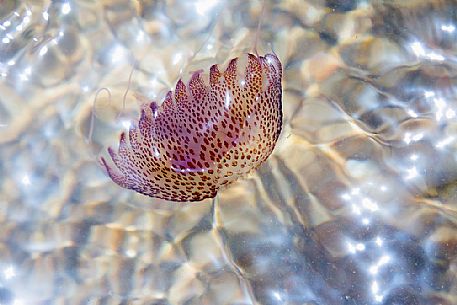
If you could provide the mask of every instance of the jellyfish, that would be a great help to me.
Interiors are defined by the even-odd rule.
[[[208,82],[203,76],[203,70],[194,72],[186,85],[181,79],[177,83],[174,91],[169,91],[160,105],[153,101],[143,104],[138,122],[132,125],[128,132],[121,132],[118,150],[108,147],[109,158],[100,157],[100,162],[113,182],[124,188],[132,190],[147,196],[178,202],[200,201],[209,198],[214,198],[219,190],[258,168],[271,155],[282,129],[282,65],[275,53],[263,56],[248,54],[241,57],[231,59],[223,73],[216,64],[210,67]]]

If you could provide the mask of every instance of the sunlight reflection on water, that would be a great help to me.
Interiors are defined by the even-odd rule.
[[[57,1],[4,1],[0,8],[0,218],[0,304],[74,303],[227,304],[457,304],[457,178],[456,19],[454,1],[281,1],[267,1],[262,15],[262,1]],[[142,99],[159,101],[181,76],[186,81],[190,73],[253,50],[257,26],[261,15],[258,53],[276,52],[284,67],[283,94],[284,125],[281,138],[272,156],[256,173],[221,192],[216,199],[190,204],[173,204],[146,197],[116,186],[105,174],[97,162],[97,155],[118,141],[118,134],[136,121]],[[92,144],[87,141],[95,93],[104,86],[110,90],[112,101],[106,93],[98,96]],[[122,102],[132,67],[134,71],[124,110]]]

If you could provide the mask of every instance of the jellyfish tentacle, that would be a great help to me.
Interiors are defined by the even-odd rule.
[[[109,103],[111,103],[111,93],[109,89],[105,87],[98,89],[95,94],[92,104],[91,111],[90,123],[88,136],[86,140],[89,143],[93,142],[92,141],[93,133],[95,126],[94,127],[95,118],[97,117],[96,108],[96,104],[98,100],[98,96],[102,91],[106,91],[108,95],[109,99]]]
[[[266,0],[263,0],[262,5],[261,12],[259,18],[255,35],[254,44],[254,52],[257,57],[259,56],[257,46],[258,48],[258,44],[261,28],[262,18],[263,18],[265,11],[266,4]]]

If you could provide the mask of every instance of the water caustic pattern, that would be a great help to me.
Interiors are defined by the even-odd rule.
[[[205,84],[200,71],[194,72],[187,86],[179,79],[174,93],[169,91],[160,107],[154,102],[143,107],[138,125],[129,129],[128,144],[126,134],[122,132],[118,153],[109,147],[109,153],[116,167],[110,167],[102,156],[101,162],[114,182],[123,187],[128,188],[149,196],[175,201],[198,201],[215,196],[219,188],[232,182],[256,168],[271,154],[280,133],[282,124],[281,87],[282,66],[277,56],[269,54],[264,57],[249,54],[243,58],[235,58],[230,61],[225,71],[221,73],[217,65],[211,67],[209,77],[209,86]],[[243,67],[242,60],[248,63]]]
[[[0,305],[57,304],[247,305],[457,305],[457,58],[457,5],[455,1],[258,0],[88,1],[34,1],[0,1]],[[256,66],[266,60],[265,69],[273,69],[276,83],[282,78],[282,97],[252,103],[249,77],[261,74],[244,73],[249,64]],[[161,182],[159,191],[181,196],[181,188],[195,181],[181,201],[212,196],[199,202],[174,203],[117,186],[113,179],[122,185],[152,192]],[[227,110],[224,90],[212,91],[211,75],[219,75],[219,86],[230,86],[223,74],[234,73],[232,58],[236,58],[236,77],[229,78],[239,90],[230,90]],[[258,93],[279,88],[265,78]],[[210,96],[217,91],[217,105],[205,97],[194,103],[194,96]],[[162,173],[151,171],[154,166],[175,170]],[[253,150],[242,161],[240,148]],[[210,178],[206,181],[182,179],[189,176]],[[99,160],[102,155],[114,179]],[[239,145],[248,136],[256,142]],[[148,178],[162,176],[150,186]],[[217,190],[217,186],[240,177]],[[208,172],[191,175],[202,168]],[[262,107],[268,102],[278,107]],[[282,99],[282,122],[279,104]]]

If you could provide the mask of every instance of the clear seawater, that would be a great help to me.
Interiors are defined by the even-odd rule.
[[[245,305],[249,304],[282,305],[456,305],[457,301],[457,5],[455,1],[262,0],[52,1],[0,1],[0,305],[55,304]],[[115,185],[104,172],[97,160],[138,117],[138,110],[143,100],[161,100],[180,78],[189,79],[189,72],[210,67],[256,49],[261,54],[275,52],[283,63],[283,133],[272,156],[254,173],[220,192],[214,200],[177,205],[140,195]]]

